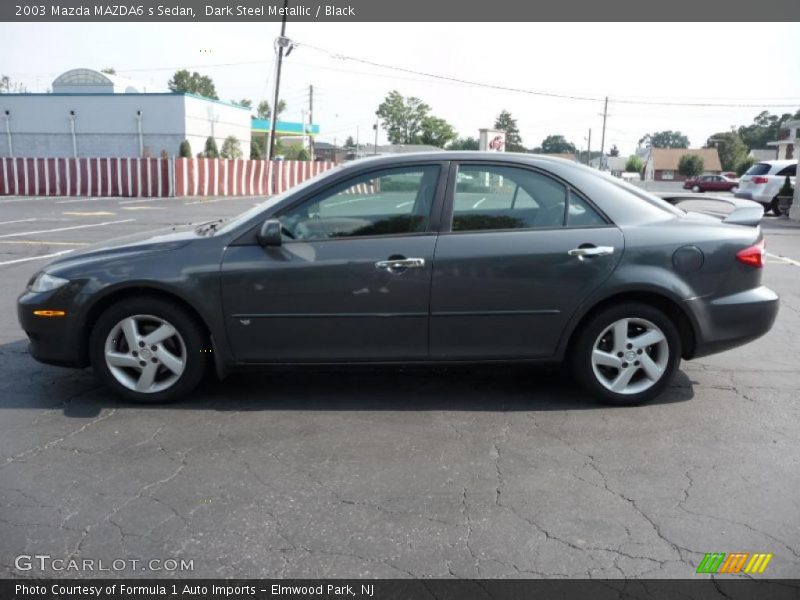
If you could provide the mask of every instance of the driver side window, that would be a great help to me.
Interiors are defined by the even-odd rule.
[[[440,168],[436,165],[428,165],[386,169],[356,176],[288,210],[279,217],[282,225],[284,236],[289,240],[321,240],[337,238],[404,234],[423,232],[427,230]]]

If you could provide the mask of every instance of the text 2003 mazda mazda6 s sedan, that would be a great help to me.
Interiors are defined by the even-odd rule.
[[[192,391],[206,371],[225,372],[250,366],[282,364],[491,362],[496,361],[570,361],[579,379],[598,400],[628,405],[652,398],[664,389],[681,360],[719,352],[761,336],[771,328],[778,310],[778,296],[761,284],[764,245],[758,223],[763,210],[744,200],[726,220],[684,212],[625,183],[563,160],[526,155],[443,152],[363,160],[314,178],[236,218],[123,239],[58,259],[35,275],[18,301],[19,320],[30,339],[32,356],[44,362],[77,367],[92,365],[100,378],[120,395],[136,401],[165,401]]]

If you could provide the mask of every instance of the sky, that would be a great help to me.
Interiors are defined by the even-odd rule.
[[[500,110],[509,110],[518,123],[524,146],[535,147],[549,134],[560,134],[584,150],[591,127],[593,150],[599,150],[604,96],[609,96],[605,149],[617,144],[623,155],[632,153],[643,134],[672,128],[688,135],[692,146],[702,146],[711,134],[749,123],[763,109],[774,113],[795,112],[800,106],[800,59],[780,41],[800,38],[800,23],[295,23],[288,21],[286,35],[299,44],[284,62],[281,89],[288,108],[281,118],[299,121],[308,105],[308,85],[314,85],[314,120],[321,128],[320,140],[341,143],[349,136],[372,143],[376,109],[388,92],[395,89],[405,96],[416,96],[431,106],[432,113],[449,121],[461,135],[477,137],[479,128],[492,127]],[[274,40],[281,24],[273,23],[0,23],[0,73],[25,84],[30,91],[46,91],[56,76],[72,67],[115,68],[119,74],[162,89],[177,68],[188,68],[212,77],[221,100],[271,100],[274,81]],[[578,101],[468,85],[368,65],[341,57],[352,57],[411,70],[510,88],[592,98]],[[733,107],[664,106],[652,102],[756,105]],[[387,142],[382,130],[378,142]]]

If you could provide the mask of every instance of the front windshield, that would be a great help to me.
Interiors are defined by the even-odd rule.
[[[243,224],[249,221],[261,213],[271,208],[286,198],[290,195],[309,187],[325,177],[343,168],[342,164],[312,177],[280,194],[274,196],[246,211],[234,217],[229,220],[225,220],[217,230],[217,233],[223,234],[232,231]]]

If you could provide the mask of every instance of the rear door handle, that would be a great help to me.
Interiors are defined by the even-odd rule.
[[[581,261],[588,257],[613,255],[614,250],[613,246],[593,246],[589,247],[580,247],[568,251],[569,256],[575,256]]]
[[[412,268],[424,268],[425,264],[425,259],[421,258],[404,258],[402,259],[394,259],[379,261],[375,263],[375,267],[379,269],[394,270],[398,270]]]

